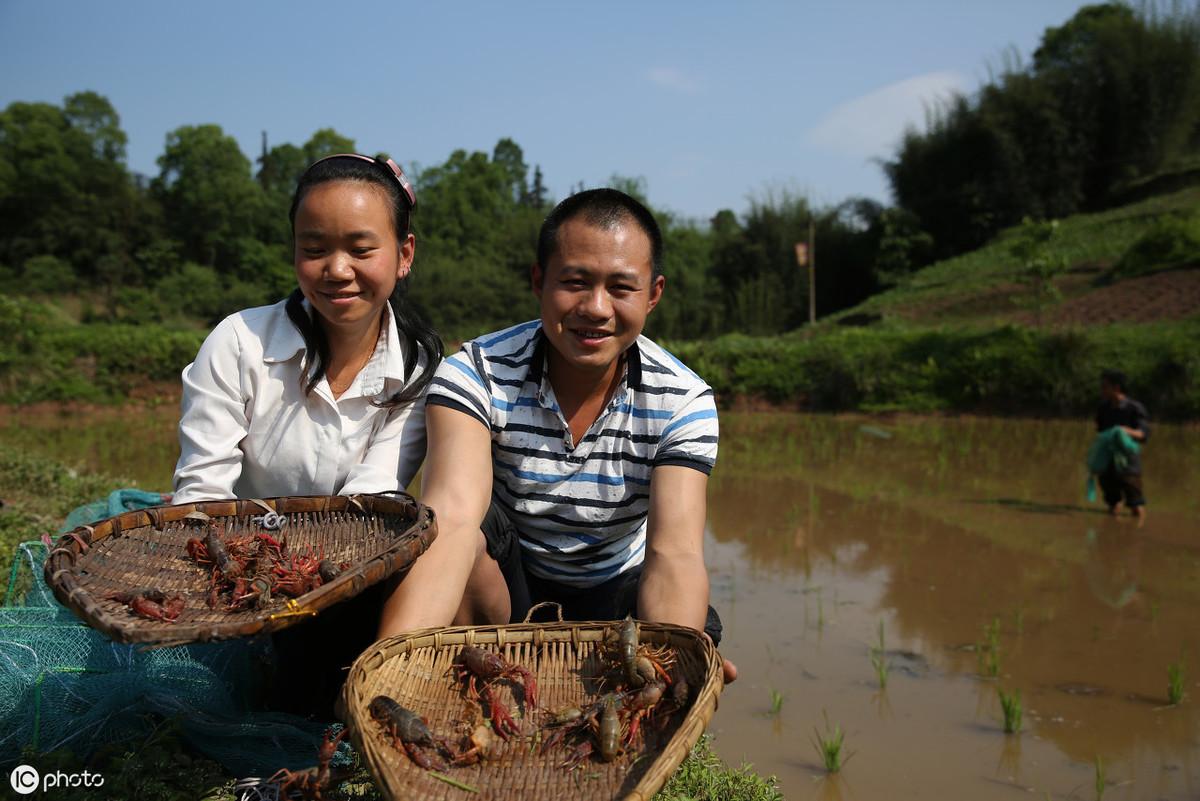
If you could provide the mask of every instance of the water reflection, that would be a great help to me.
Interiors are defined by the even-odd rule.
[[[1188,704],[1165,711],[1166,665],[1200,649],[1193,619],[1200,610],[1200,552],[1194,533],[1200,521],[1192,491],[1200,474],[1198,432],[1167,427],[1147,465],[1147,487],[1154,487],[1151,516],[1143,531],[1083,503],[1082,455],[1088,441],[1086,424],[1003,421],[913,421],[889,426],[884,439],[852,419],[758,416],[723,422],[723,448],[710,495],[711,550],[739,580],[722,586],[720,602],[734,605],[727,647],[749,683],[807,671],[816,680],[791,679],[802,700],[789,709],[789,719],[813,722],[826,707],[833,721],[859,732],[863,752],[877,755],[848,769],[865,797],[930,797],[921,780],[899,790],[884,778],[899,759],[945,777],[949,795],[1003,798],[1015,787],[1057,794],[1071,791],[1076,769],[1103,753],[1116,770],[1147,777],[1161,797],[1191,797],[1190,769],[1200,754],[1200,722]],[[815,794],[787,769],[795,757],[755,742],[757,726],[738,720],[742,682],[730,687],[717,724],[732,736],[716,742],[722,753],[783,774],[789,797]],[[879,692],[868,655],[878,621],[885,621],[890,647],[918,656],[929,669],[892,669],[887,692]],[[997,688],[1021,691],[1025,708],[1025,738],[1003,735]],[[741,656],[744,643],[772,642],[776,660],[769,666]]]

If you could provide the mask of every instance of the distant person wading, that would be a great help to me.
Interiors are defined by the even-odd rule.
[[[1119,370],[1105,370],[1101,377],[1101,402],[1096,415],[1097,432],[1103,433],[1118,427],[1139,445],[1144,445],[1150,433],[1147,410],[1141,403],[1126,394],[1128,379]],[[1120,461],[1113,459],[1098,477],[1104,500],[1111,514],[1117,516],[1122,499],[1140,523],[1144,523],[1146,502],[1143,492],[1141,457],[1136,447]]]

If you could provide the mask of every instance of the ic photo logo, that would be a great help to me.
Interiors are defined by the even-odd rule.
[[[10,783],[14,791],[23,795],[27,795],[36,791],[40,785],[40,775],[36,769],[27,765],[20,765],[12,771],[10,778]]]
[[[88,771],[69,774],[59,771],[42,775],[33,767],[26,765],[18,765],[10,775],[10,783],[14,791],[22,795],[29,795],[40,789],[44,793],[51,789],[61,788],[100,787],[105,783],[102,774]]]

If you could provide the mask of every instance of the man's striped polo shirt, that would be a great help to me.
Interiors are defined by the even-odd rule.
[[[608,404],[577,446],[556,400],[546,369],[546,341],[539,321],[532,321],[468,342],[439,366],[426,403],[448,406],[478,419],[491,430],[494,478],[491,497],[507,514],[520,533],[524,565],[534,575],[574,587],[592,587],[643,563],[651,474],[656,465],[682,465],[709,473],[714,465],[718,440],[718,419],[711,388],[669,352],[642,336],[626,352],[624,377]]]

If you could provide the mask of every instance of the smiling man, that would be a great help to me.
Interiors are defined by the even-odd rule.
[[[533,603],[559,601],[568,620],[617,619],[630,615],[704,630],[719,643],[721,622],[708,604],[709,588],[703,553],[707,477],[717,457],[718,425],[712,390],[680,361],[640,334],[663,293],[661,232],[651,213],[639,202],[617,190],[601,189],[578,193],[559,204],[542,225],[531,283],[541,306],[541,318],[469,342],[440,366],[427,398],[428,451],[421,499],[436,511],[440,535],[393,593],[382,614],[381,637],[424,626],[496,623],[522,619]],[[736,668],[726,661],[726,680],[736,677]]]

